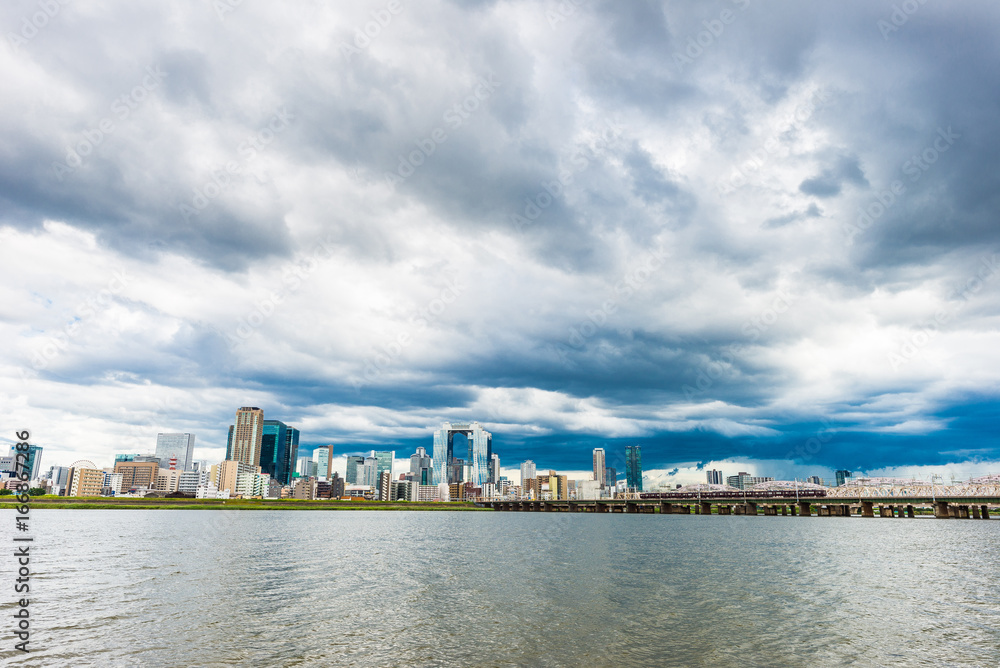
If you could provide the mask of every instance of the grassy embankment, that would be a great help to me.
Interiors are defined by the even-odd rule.
[[[320,500],[311,501],[291,499],[270,500],[250,499],[231,499],[227,500],[209,499],[124,498],[104,497],[62,497],[46,495],[31,497],[30,506],[32,510],[49,509],[174,509],[195,510],[199,509],[232,510],[394,510],[469,511],[487,510],[465,502],[434,503],[428,502],[396,502]],[[13,508],[20,505],[13,496],[2,496],[0,500],[0,509]]]

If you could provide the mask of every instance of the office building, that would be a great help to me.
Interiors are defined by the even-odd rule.
[[[304,500],[312,500],[316,498],[316,493],[317,483],[314,479],[304,478],[298,478],[293,482],[292,489],[292,498]]]
[[[240,474],[246,474],[260,471],[259,467],[251,466],[242,462],[233,460],[224,460],[218,464],[210,467],[209,482],[219,491],[226,491],[231,495],[236,495],[238,486]]]
[[[333,445],[327,445],[316,448],[313,452],[313,459],[317,465],[317,476],[324,481],[329,481],[333,472]]]
[[[363,466],[358,469],[359,477],[358,484],[364,486],[377,490],[379,478],[378,475],[378,460],[374,457],[365,457]]]
[[[740,472],[735,476],[730,476],[726,478],[726,483],[730,486],[739,489],[747,489],[757,484],[774,481],[774,477],[760,477],[752,476],[746,472]]]
[[[172,469],[164,469],[160,468],[158,472],[156,479],[153,486],[155,490],[169,493],[178,491],[179,481],[183,471]]]
[[[599,487],[603,487],[605,483],[606,466],[605,461],[605,450],[602,448],[595,448],[593,451],[593,469],[594,481],[598,482]]]
[[[192,471],[185,471],[181,473],[178,483],[177,491],[189,494],[196,494],[198,486],[207,486],[209,483],[209,470],[194,470]]]
[[[852,472],[847,470],[835,470],[836,486],[838,487],[842,486],[852,478]]]
[[[524,485],[526,480],[536,478],[536,467],[534,462],[530,460],[526,460],[520,465],[521,481],[522,486]]]
[[[241,407],[236,413],[236,419],[231,431],[232,436],[227,449],[227,460],[238,461],[254,467],[260,466],[263,429],[263,411],[256,407]]]
[[[365,460],[364,456],[348,455],[346,459],[345,484],[348,485],[355,485],[359,484],[359,471],[363,468]]]
[[[39,478],[41,473],[40,467],[43,448],[35,445],[29,445],[27,454],[28,456],[23,468],[28,474],[28,480],[35,480]]]
[[[611,467],[607,467],[605,470],[605,488],[613,490],[617,490],[617,472],[615,468]]]
[[[440,429],[434,432],[433,441],[433,461],[435,482],[457,482],[456,478],[460,471],[464,482],[469,482],[478,487],[489,481],[489,463],[492,458],[492,434],[481,427],[478,422],[464,423],[455,423],[445,422]],[[461,469],[457,468],[454,447],[454,437],[457,433],[463,435],[467,442],[467,452],[468,458]],[[465,475],[465,466],[468,466],[468,476]]]
[[[133,461],[120,461],[115,464],[113,472],[122,474],[122,493],[137,489],[153,489],[160,469],[158,461],[147,462]]]
[[[383,473],[388,472],[390,480],[392,476],[393,462],[396,451],[373,451],[372,455],[377,461],[377,488],[380,495],[385,491],[381,483]]]
[[[631,491],[643,492],[641,450],[639,445],[634,446],[626,446],[626,486]]]
[[[123,474],[119,473],[112,473],[105,471],[102,491],[102,495],[109,495],[114,496],[122,493]]]
[[[298,458],[299,431],[293,427],[277,420],[264,420],[262,427],[260,467],[262,471],[268,474],[283,485],[290,484]]]
[[[495,485],[500,476],[500,461],[498,455],[494,453],[491,457],[489,464],[489,482]]]
[[[823,485],[824,483],[823,479],[817,476],[811,476],[806,479],[807,483],[818,485]]]
[[[711,469],[706,471],[706,475],[707,483],[711,485],[720,485],[724,484],[724,479],[723,472],[720,470]]]
[[[422,485],[430,485],[433,481],[433,474],[432,461],[431,457],[427,455],[426,449],[422,447],[418,447],[414,455],[410,456],[410,466],[409,470],[413,475],[415,480]]]
[[[156,443],[155,456],[164,463],[175,457],[177,461],[177,468],[183,471],[188,471],[192,469],[195,435],[188,433],[158,433]]]
[[[312,458],[305,456],[298,458],[297,472],[298,472],[300,478],[316,478],[318,469],[317,464]]]

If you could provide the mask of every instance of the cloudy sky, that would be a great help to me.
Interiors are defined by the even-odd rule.
[[[609,463],[624,471],[624,445],[641,444],[645,468],[671,481],[699,478],[704,465],[778,476],[830,475],[831,470],[983,473],[1000,470],[997,440],[1000,300],[1000,51],[1000,7],[993,3],[585,0],[546,1],[404,0],[341,3],[198,0],[152,3],[13,0],[0,6],[0,260],[0,383],[6,442],[23,428],[45,449],[45,466],[86,458],[107,466],[115,452],[149,452],[159,431],[195,432],[198,458],[220,460],[236,407],[250,404],[302,430],[302,450],[332,442],[339,454],[386,447],[408,456],[443,420],[478,420],[490,431],[505,468],[527,458],[559,470],[587,470],[592,447],[605,447]]]

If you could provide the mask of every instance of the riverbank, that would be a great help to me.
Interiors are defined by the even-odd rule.
[[[339,510],[462,511],[487,511],[468,502],[392,502],[345,500],[251,499],[229,499],[151,498],[78,497],[37,496],[31,497],[30,506],[32,510],[55,509],[164,509],[187,510],[298,510],[334,511]],[[0,497],[0,509],[13,509],[21,504],[12,496]]]

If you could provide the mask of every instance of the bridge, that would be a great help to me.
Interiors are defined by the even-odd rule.
[[[794,481],[777,481],[762,483],[744,490],[722,485],[693,485],[669,491],[625,494],[613,499],[579,500],[500,500],[478,499],[477,505],[500,511],[688,514],[809,516],[814,513],[819,516],[848,516],[914,518],[918,512],[932,511],[936,518],[990,519],[990,512],[997,513],[1000,505],[1000,476],[988,476],[960,485],[939,485],[912,480],[880,479],[864,479],[833,488]]]

